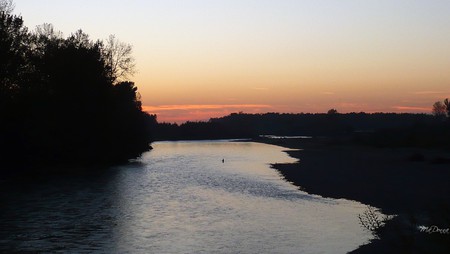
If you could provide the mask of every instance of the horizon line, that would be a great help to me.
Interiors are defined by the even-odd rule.
[[[252,114],[256,115],[273,114],[327,114],[327,111],[285,111],[281,110],[265,111],[260,111],[257,109],[263,109],[274,108],[273,106],[261,104],[189,104],[183,105],[179,104],[176,105],[142,106],[142,110],[147,113],[154,115],[158,118],[163,118],[158,123],[172,123],[181,124],[189,122],[207,122],[212,119],[225,117],[234,114]],[[337,108],[338,114],[421,114],[431,115],[431,108],[407,106],[394,106],[389,110],[345,110],[341,111]],[[242,110],[235,110],[237,109],[244,109]]]

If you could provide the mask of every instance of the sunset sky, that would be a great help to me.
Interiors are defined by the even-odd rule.
[[[51,23],[67,36],[81,28],[94,39],[105,39],[112,33],[122,41],[133,44],[138,73],[132,79],[139,88],[145,110],[158,114],[158,121],[179,122],[190,120],[203,120],[240,111],[251,113],[278,112],[296,113],[301,112],[325,112],[332,107],[341,112],[430,112],[432,103],[450,96],[450,1],[446,0],[341,0],[162,0],[158,1],[146,0],[82,0],[72,1],[50,0],[16,0],[15,13],[23,16],[26,25],[31,29],[40,24]]]

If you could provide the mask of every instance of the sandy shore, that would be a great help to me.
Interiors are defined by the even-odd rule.
[[[353,144],[352,142],[325,138],[316,138],[312,139],[263,139],[258,141],[301,150],[293,151],[287,151],[290,155],[301,160],[297,163],[291,164],[277,164],[273,165],[282,175],[286,180],[298,186],[306,192],[326,197],[350,199],[379,208],[386,214],[395,214],[402,218],[407,218],[409,230],[415,230],[415,223],[419,223],[435,225],[439,224],[443,227],[450,227],[448,218],[450,207],[450,163],[441,163],[443,158],[450,158],[449,152],[436,150],[407,148],[377,148]],[[412,241],[421,237],[417,232],[413,232]],[[362,253],[375,253],[374,249],[366,248]],[[450,234],[448,237],[448,242],[450,242]]]

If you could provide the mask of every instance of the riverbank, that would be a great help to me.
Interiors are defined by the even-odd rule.
[[[386,224],[386,229],[394,229],[381,235],[381,239],[359,249],[357,253],[370,253],[382,250],[396,252],[400,251],[408,253],[408,249],[417,249],[414,253],[429,252],[431,243],[434,251],[449,251],[449,249],[450,235],[427,235],[418,231],[417,226],[421,225],[430,226],[435,225],[442,229],[450,227],[449,213],[450,209],[450,167],[446,160],[449,156],[448,151],[413,148],[377,148],[355,144],[349,139],[314,138],[312,139],[262,139],[257,141],[299,150],[287,151],[291,156],[299,159],[299,163],[289,164],[276,164],[272,166],[279,171],[284,178],[306,192],[332,198],[343,198],[353,200],[379,208],[385,214],[398,215],[395,219]]]

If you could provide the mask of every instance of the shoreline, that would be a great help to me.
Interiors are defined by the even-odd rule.
[[[418,225],[438,225],[442,228],[450,227],[448,219],[448,213],[450,206],[450,168],[448,163],[437,163],[439,158],[448,158],[449,151],[417,148],[377,148],[353,143],[350,139],[322,138],[307,139],[256,139],[255,142],[270,144],[297,150],[289,150],[285,152],[300,161],[292,164],[277,163],[272,165],[282,176],[286,181],[290,182],[305,192],[331,198],[341,198],[356,201],[371,206],[379,208],[382,213],[397,216],[385,224],[388,231],[381,238],[359,248],[351,253],[367,253],[388,252],[392,250],[396,252],[414,248],[422,249],[426,253],[428,247],[438,247],[437,252],[441,251],[440,247],[448,251],[449,235],[444,239],[423,239],[428,236],[416,230]],[[403,238],[410,239],[404,243],[395,243]]]

